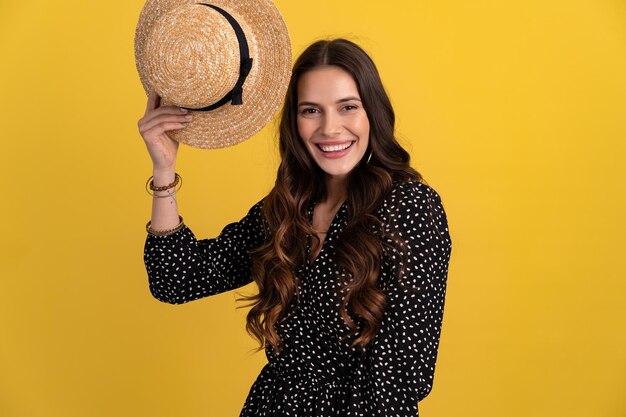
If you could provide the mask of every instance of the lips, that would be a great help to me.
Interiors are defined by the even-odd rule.
[[[323,152],[328,153],[335,152],[339,152],[349,148],[356,142],[354,141],[345,141],[343,142],[331,142],[317,143],[316,146]]]

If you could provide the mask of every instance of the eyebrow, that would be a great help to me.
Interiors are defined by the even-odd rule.
[[[354,100],[361,102],[359,98],[354,96],[350,96],[350,97],[343,98],[336,101],[336,104]],[[308,101],[303,101],[298,104],[298,107],[308,105],[316,106],[320,104]]]

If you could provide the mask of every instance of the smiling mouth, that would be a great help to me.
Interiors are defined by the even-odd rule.
[[[325,145],[317,144],[317,146],[322,152],[326,153],[339,152],[349,148],[357,141],[352,141],[348,144],[335,145],[329,146]]]

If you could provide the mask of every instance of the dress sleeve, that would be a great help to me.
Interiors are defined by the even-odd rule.
[[[387,225],[406,245],[405,271],[399,283],[393,272],[382,287],[388,298],[388,304],[381,325],[372,345],[369,369],[379,416],[414,417],[418,415],[417,403],[428,395],[432,388],[443,315],[448,267],[451,251],[451,243],[446,216],[439,194],[429,186],[418,182],[399,185],[392,193]],[[394,254],[391,263],[396,263],[401,258]]]
[[[226,225],[217,237],[199,240],[185,224],[179,231],[167,236],[155,236],[148,233],[144,247],[144,263],[147,271],[150,293],[160,301],[172,304],[181,304],[241,287],[251,282],[251,263],[249,252],[263,243],[265,235],[261,211],[263,199],[253,206],[241,220]]]

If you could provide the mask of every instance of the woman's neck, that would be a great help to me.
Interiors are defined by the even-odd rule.
[[[347,178],[341,177],[342,178],[332,177],[326,175],[326,198],[324,203],[332,207],[338,207],[346,200],[347,196]]]

